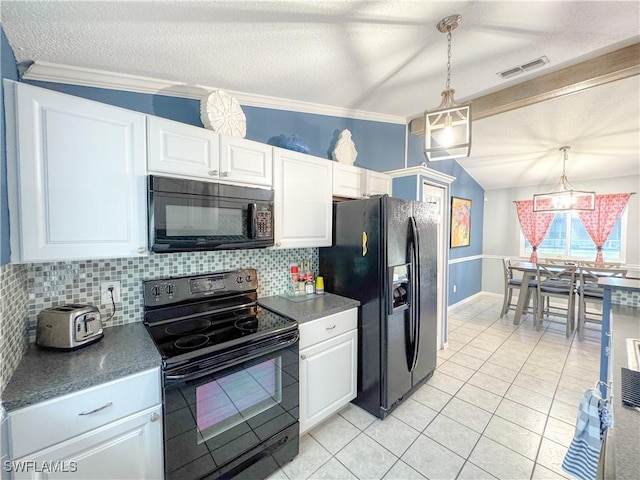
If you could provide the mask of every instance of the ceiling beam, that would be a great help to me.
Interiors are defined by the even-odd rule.
[[[632,45],[594,58],[574,65],[471,100],[472,104],[472,121],[477,120],[585,90],[594,87],[640,74],[640,42]],[[424,136],[424,115],[410,121],[410,132],[419,136]]]

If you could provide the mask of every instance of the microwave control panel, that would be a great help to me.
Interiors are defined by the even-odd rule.
[[[257,238],[273,238],[272,225],[272,212],[269,210],[263,210],[256,212],[256,218],[257,230],[256,234]]]

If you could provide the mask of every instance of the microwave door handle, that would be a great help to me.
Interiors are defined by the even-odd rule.
[[[257,207],[256,203],[249,203],[247,211],[247,223],[248,221],[247,228],[248,238],[253,239],[257,238]]]

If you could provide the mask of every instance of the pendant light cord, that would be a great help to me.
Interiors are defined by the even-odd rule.
[[[447,71],[446,90],[450,90],[450,84],[451,62],[451,29],[450,25],[447,29],[448,53],[447,51]]]

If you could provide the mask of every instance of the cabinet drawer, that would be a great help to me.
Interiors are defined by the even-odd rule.
[[[349,310],[324,317],[308,322],[299,325],[300,337],[300,341],[299,346],[300,350],[307,347],[337,336],[350,330],[357,329],[357,307]]]
[[[50,400],[17,410],[9,414],[9,425],[12,449],[12,458],[18,458],[150,407],[161,402],[159,369],[156,368]]]

